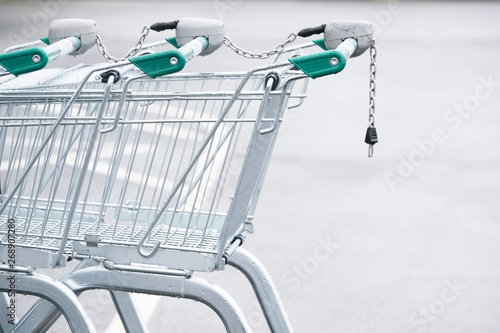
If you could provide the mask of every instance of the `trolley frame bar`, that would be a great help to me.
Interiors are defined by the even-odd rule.
[[[223,289],[203,279],[187,276],[145,273],[133,271],[113,270],[107,268],[94,259],[86,259],[72,272],[61,279],[59,283],[70,289],[70,294],[77,295],[89,290],[98,289],[107,290],[119,296],[113,299],[120,315],[139,317],[134,306],[128,303],[130,295],[126,296],[126,293],[139,293],[162,296],[177,297],[198,301],[210,307],[220,318],[228,332],[251,332],[250,327],[241,309],[231,296]],[[34,304],[27,314],[20,321],[13,332],[43,332],[55,322],[61,314],[56,306],[42,298]],[[135,329],[141,327],[141,323],[130,323],[133,317],[128,320],[121,320],[125,328]],[[141,331],[131,330],[131,332],[143,332]],[[172,286],[166,289],[165,286]]]
[[[15,275],[16,283],[16,293],[37,296],[51,303],[53,307],[64,315],[71,330],[75,333],[95,333],[96,331],[90,318],[74,293],[62,282],[53,280],[47,276],[33,273],[29,274],[20,273]],[[6,292],[10,289],[9,280],[5,277],[12,274],[10,272],[0,271],[0,291]],[[14,328],[11,332],[16,332]]]

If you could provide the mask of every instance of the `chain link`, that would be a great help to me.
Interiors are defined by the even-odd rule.
[[[365,141],[369,146],[368,153],[368,157],[373,157],[373,152],[374,144],[378,143],[378,139],[377,132],[375,126],[375,103],[376,81],[376,61],[377,49],[375,45],[375,39],[373,39],[370,48],[370,74],[369,97],[369,122],[367,130],[365,137]]]
[[[373,39],[370,49],[370,74],[369,97],[369,127],[375,127],[375,104],[376,82],[376,61],[377,49],[375,43],[375,39]]]
[[[108,53],[100,36],[98,34],[96,37],[96,44],[99,51],[109,63],[114,63],[125,60],[136,55],[143,45],[146,38],[150,31],[150,26],[145,26],[142,31],[139,39],[135,46],[129,50],[125,57],[121,58],[117,58],[112,56]]]
[[[235,45],[228,37],[224,37],[223,43],[239,55],[247,58],[254,59],[266,59],[274,55],[283,51],[287,45],[295,41],[297,37],[297,33],[291,33],[284,42],[275,47],[275,49],[259,53],[250,52],[243,49]]]

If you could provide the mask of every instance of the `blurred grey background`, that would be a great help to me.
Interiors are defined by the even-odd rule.
[[[245,247],[260,258],[273,276],[296,332],[369,332],[373,333],[448,332],[500,332],[500,111],[500,4],[493,1],[367,1],[258,1],[235,0],[185,1],[91,1],[41,0],[37,1],[0,1],[0,48],[46,36],[49,22],[57,18],[92,18],[97,20],[99,32],[111,54],[122,57],[135,43],[144,25],[191,16],[217,18],[225,21],[227,35],[241,47],[258,52],[270,49],[284,40],[290,32],[338,19],[370,20],[376,28],[378,51],[376,119],[380,142],[375,146],[375,158],[368,159],[364,137],[368,116],[369,57],[365,55],[351,60],[341,74],[311,81],[307,99],[301,108],[288,112],[270,167],[255,219],[256,233],[247,239]],[[152,332],[223,332],[223,327],[215,314],[201,304],[189,301],[140,297],[141,308]],[[199,274],[228,290],[240,304],[255,332],[268,332],[249,285],[238,272],[230,268],[223,272]],[[246,71],[263,63],[258,61],[244,60],[225,47],[210,57],[196,59],[186,67],[187,71]],[[119,332],[109,296],[104,291],[94,291],[80,297],[100,332]],[[57,61],[57,66],[104,61],[94,48],[88,55]],[[68,326],[61,320],[52,332],[64,332]],[[146,41],[153,41],[166,36],[152,32]],[[49,273],[59,277],[64,270]]]

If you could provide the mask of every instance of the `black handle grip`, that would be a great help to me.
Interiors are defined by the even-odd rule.
[[[325,29],[326,25],[327,24],[323,24],[323,25],[315,27],[305,28],[299,31],[297,35],[301,37],[308,37],[312,35],[319,34],[323,33]]]
[[[179,20],[175,20],[177,21],[165,22],[158,22],[151,25],[150,28],[152,30],[158,32],[166,30],[169,30],[176,29]]]

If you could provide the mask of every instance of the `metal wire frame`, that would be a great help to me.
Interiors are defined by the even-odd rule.
[[[19,127],[21,131],[8,160],[15,160],[26,146],[40,146],[39,152],[32,151],[26,156],[31,158],[22,176],[17,174],[23,168],[8,165],[7,174],[19,180],[11,194],[4,202],[0,211],[4,211],[16,191],[25,191],[29,169],[38,170],[39,191],[49,187],[49,199],[42,198],[41,192],[31,192],[29,196],[16,195],[16,210],[27,217],[22,229],[26,231],[21,241],[28,247],[51,250],[58,246],[57,264],[61,266],[63,255],[70,255],[72,241],[87,241],[95,234],[108,244],[121,245],[142,245],[147,241],[162,242],[162,248],[181,250],[193,250],[210,254],[218,254],[233,235],[225,235],[221,242],[220,234],[226,215],[217,213],[227,174],[205,177],[212,172],[217,158],[225,166],[230,165],[229,156],[233,154],[237,146],[228,144],[238,137],[242,124],[254,124],[257,119],[255,115],[244,118],[251,101],[263,98],[257,87],[263,80],[262,72],[285,65],[278,64],[258,69],[245,75],[234,73],[224,74],[178,75],[163,81],[145,80],[143,76],[128,80],[116,89],[109,88],[104,96],[93,89],[84,90],[85,80],[73,95],[63,89],[47,98],[46,92],[25,91],[8,100],[0,98],[0,107],[7,104],[7,117],[0,118],[5,129]],[[180,158],[190,162],[182,175],[178,166],[174,178],[178,181],[170,190],[170,196],[162,205],[160,193],[165,192],[166,183],[152,177],[153,163],[147,162],[139,182],[162,184],[154,188],[152,205],[144,207],[140,205],[146,195],[146,185],[138,190],[135,200],[125,200],[125,194],[131,181],[133,165],[136,161],[136,151],[130,159],[124,158],[126,147],[140,148],[144,127],[153,126],[155,134],[163,134],[164,127],[173,124],[167,146],[175,147],[180,142],[181,128],[188,126],[197,129],[188,131],[199,145],[186,155],[185,146]],[[105,184],[100,200],[92,202],[90,195],[97,169],[102,170],[98,163],[106,147],[106,136],[113,136],[115,144],[108,159],[111,163],[106,171]],[[64,172],[63,166],[47,170],[48,160],[57,166],[68,164],[68,157],[73,146],[81,153],[74,160],[69,188],[61,196],[59,180]],[[117,202],[110,199],[123,161],[128,161],[123,186]],[[167,92],[174,82],[184,85],[197,79],[200,92]],[[165,110],[172,110],[172,105],[177,104],[174,118],[148,117],[162,110],[151,108],[156,102],[165,103]],[[193,113],[193,118],[186,118],[188,103],[195,103],[195,110],[200,104],[204,113],[207,103],[218,102],[207,115]],[[31,105],[43,105],[41,118],[28,113],[13,118],[14,108],[25,104],[24,112],[32,111]],[[146,162],[158,154],[160,135],[153,136],[154,140],[149,141]],[[159,170],[171,170],[170,164],[176,155],[167,153]],[[115,209],[115,221],[104,225],[105,210]],[[229,92],[221,89],[223,82],[233,80],[236,84]],[[210,181],[216,186],[212,200],[206,200]],[[215,91],[207,91],[207,87],[215,78],[219,78]],[[250,77],[253,81],[250,91],[242,91]],[[10,179],[6,176],[2,193],[5,193]],[[53,106],[59,103],[63,110],[60,115]],[[140,127],[135,136],[131,135],[133,126]],[[203,137],[203,126],[212,130]],[[26,142],[26,137],[36,138],[35,142]],[[221,106],[224,112],[214,116]],[[73,200],[63,200],[69,193]],[[175,206],[167,208],[175,198]],[[132,144],[124,138],[133,137]],[[190,209],[186,209],[186,204],[191,200]],[[258,121],[268,122],[272,120],[264,118]],[[277,94],[268,92],[266,98]],[[282,94],[286,96],[291,93],[285,90]],[[126,220],[130,223],[126,226],[121,220]],[[230,110],[234,116],[227,118]],[[37,206],[42,205],[41,215]],[[140,253],[147,257],[152,253]],[[202,211],[202,205],[209,208]],[[205,222],[200,226],[200,218]],[[116,114],[112,117],[109,110]]]

